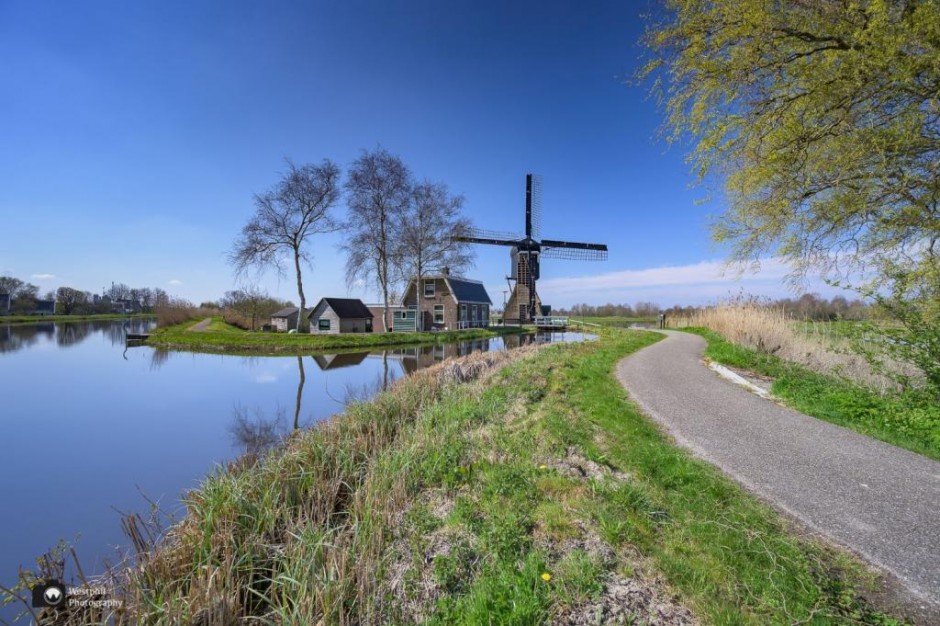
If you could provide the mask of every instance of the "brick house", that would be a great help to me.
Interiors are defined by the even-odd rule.
[[[445,271],[441,274],[423,277],[419,282],[412,278],[405,290],[402,304],[412,311],[420,310],[422,321],[421,330],[452,330],[485,327],[489,327],[489,313],[492,302],[481,282],[452,276]],[[394,321],[395,330],[414,330],[414,317],[409,318],[406,313],[400,316],[397,311]],[[417,288],[421,289],[419,300]]]

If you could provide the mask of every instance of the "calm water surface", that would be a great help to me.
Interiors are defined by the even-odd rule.
[[[9,586],[16,582],[18,567],[33,568],[34,560],[62,539],[74,544],[85,572],[100,571],[105,560],[114,561],[125,542],[120,527],[121,512],[147,514],[149,499],[170,515],[181,511],[180,494],[196,485],[217,466],[289,432],[296,424],[305,428],[341,410],[349,399],[367,397],[399,377],[447,358],[481,350],[500,350],[535,341],[570,341],[584,338],[579,333],[516,336],[440,346],[338,355],[243,357],[159,351],[145,346],[125,349],[124,333],[149,331],[153,322],[137,320],[131,322],[45,323],[26,326],[0,326],[0,485],[5,503],[0,520],[0,585]],[[10,620],[10,610],[0,608],[0,619]]]

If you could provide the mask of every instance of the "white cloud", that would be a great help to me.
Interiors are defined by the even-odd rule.
[[[180,280],[176,279],[172,279],[168,281],[168,285],[177,286],[181,285],[184,283]]]
[[[32,274],[30,278],[37,280],[49,280],[55,278],[55,275],[50,273],[40,273],[36,274]]]
[[[744,271],[729,266],[723,261],[710,260],[692,264],[619,271],[583,277],[547,279],[539,282],[539,291],[543,301],[558,306],[567,306],[581,302],[599,304],[609,302],[630,302],[649,299],[684,304],[701,304],[734,294],[742,290],[750,294],[777,297],[790,295],[784,280],[791,268],[779,258],[771,258],[762,262],[756,271]],[[806,289],[810,291],[833,291],[820,281],[808,282]]]
[[[262,373],[255,377],[255,382],[262,384],[267,384],[276,382],[279,378],[277,376],[271,373]]]

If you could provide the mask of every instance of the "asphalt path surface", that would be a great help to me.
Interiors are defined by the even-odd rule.
[[[641,408],[694,454],[715,465],[761,498],[897,577],[907,601],[919,602],[921,610],[932,616],[940,609],[940,463],[781,406],[722,378],[701,362],[706,340],[693,334],[666,331],[667,338],[622,360],[617,367],[618,378]]]

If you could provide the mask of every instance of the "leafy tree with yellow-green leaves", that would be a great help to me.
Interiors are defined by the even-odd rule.
[[[884,304],[895,302],[894,312],[916,307],[919,329],[925,320],[935,330],[940,318],[929,306],[940,299],[940,22],[940,0],[665,0],[661,12],[651,17],[644,41],[652,56],[642,71],[666,108],[671,140],[692,139],[691,159],[700,180],[722,180],[727,208],[712,227],[716,240],[730,245],[734,261],[754,261],[774,254],[791,262],[796,279],[813,269],[830,276],[864,267],[874,273]],[[940,362],[940,346],[925,345],[914,333],[904,341],[920,341]]]

